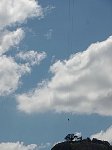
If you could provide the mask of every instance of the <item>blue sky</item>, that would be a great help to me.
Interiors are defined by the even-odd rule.
[[[0,125],[0,148],[4,150],[8,147],[13,150],[15,145],[20,150],[50,149],[53,144],[59,141],[62,141],[68,132],[72,133],[81,132],[83,137],[93,136],[101,139],[105,139],[112,143],[112,140],[110,134],[112,131],[112,113],[111,109],[112,103],[112,80],[111,75],[112,71],[111,67],[112,43],[112,21],[111,17],[112,13],[112,0],[106,0],[42,0],[37,1],[31,0],[21,0],[17,3],[16,0],[10,0],[6,6],[6,0],[1,0],[0,5],[0,54]],[[69,117],[70,121],[69,126],[67,121]]]

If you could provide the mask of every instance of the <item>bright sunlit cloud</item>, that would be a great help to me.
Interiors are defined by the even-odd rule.
[[[39,17],[43,16],[43,14],[42,7],[39,5],[37,0],[36,1],[34,0],[18,0],[20,1],[14,0],[0,0],[0,28],[1,28],[12,25],[16,23],[22,23],[28,19],[29,18],[35,17]]]
[[[11,31],[13,32],[9,31],[5,30],[6,31],[1,32],[0,39],[0,55],[3,54],[12,48],[12,47],[17,46],[24,37],[24,33],[25,34],[23,30],[20,28],[19,28],[15,31]]]
[[[0,3],[0,96],[4,96],[12,93],[16,91],[16,90],[22,82],[21,79],[22,76],[27,73],[30,73],[33,65],[41,64],[40,63],[46,56],[46,52],[28,51],[23,53],[20,49],[20,53],[18,55],[19,58],[24,60],[25,61],[21,63],[20,61],[19,64],[16,60],[17,58],[13,55],[12,54],[8,55],[6,53],[13,49],[11,48],[15,48],[15,53],[17,53],[16,51],[17,49],[16,48],[25,37],[25,31],[21,28],[23,27],[9,30],[9,28],[7,27],[14,25],[18,25],[25,22],[28,18],[38,17],[42,17],[43,15],[43,11],[42,7],[38,4],[38,1],[32,0],[18,0],[20,1],[14,0],[1,0]]]
[[[43,81],[38,87],[27,93],[23,93],[23,94],[17,96],[18,108],[19,110],[24,112],[27,113],[36,113],[49,111],[60,112],[70,112],[76,114],[90,114],[95,113],[101,115],[112,115],[112,100],[111,102],[112,96],[112,66],[111,68],[112,62],[112,37],[109,37],[108,39],[102,42],[98,42],[90,45],[85,51],[72,55],[68,60],[58,61],[50,67],[50,71],[51,71],[53,75],[51,79],[47,81]]]
[[[106,131],[102,130],[99,132],[92,135],[91,138],[96,138],[102,140],[104,140],[105,142],[105,140],[112,144],[112,134],[111,136],[112,130],[112,126],[110,126],[110,127],[105,130]]]
[[[0,149],[3,150],[38,150],[37,145],[35,144],[28,145],[24,145],[24,144],[22,141],[21,143],[19,142],[14,143],[8,142],[6,143],[0,143]]]
[[[32,50],[30,51],[26,51],[24,52],[22,51],[17,54],[16,57],[17,58],[23,61],[24,62],[30,63],[28,64],[30,65],[40,64],[41,61],[46,58],[46,53],[44,52],[40,52]]]

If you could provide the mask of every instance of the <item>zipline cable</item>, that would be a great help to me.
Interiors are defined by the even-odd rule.
[[[75,2],[77,0],[68,0],[68,51],[72,51],[73,49],[74,34],[74,27],[75,25],[74,20],[74,16]],[[68,80],[68,82],[67,95],[67,99],[68,111],[69,113],[70,103],[70,85]],[[71,121],[70,117],[68,118],[67,119],[68,132],[71,132],[71,128],[70,125]],[[67,79],[69,80],[71,79]]]

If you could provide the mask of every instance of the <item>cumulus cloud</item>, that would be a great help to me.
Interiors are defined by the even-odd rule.
[[[106,129],[106,131],[101,130],[100,132],[92,135],[91,138],[96,138],[102,140],[104,140],[105,142],[105,140],[111,143],[112,145],[112,134],[111,136],[112,130],[112,126],[110,126],[110,127]]]
[[[24,143],[23,142],[19,143],[21,142],[18,142],[14,143],[0,143],[0,149],[3,150],[38,150],[37,147],[37,145],[35,144],[28,145],[24,145]]]
[[[18,108],[21,111],[28,113],[51,111],[60,112],[69,112],[77,114],[89,114],[96,113],[100,115],[112,115],[112,79],[112,43],[112,37],[109,37],[108,39],[102,42],[98,42],[90,45],[85,51],[72,55],[68,60],[58,61],[51,66],[50,70],[53,75],[51,79],[47,81],[44,81],[34,89],[31,91],[17,96]]]
[[[20,28],[16,29],[18,30],[12,32],[10,31],[6,31],[6,30],[3,32],[1,32],[0,39],[0,55],[3,54],[10,49],[10,48],[15,46],[18,45],[23,38],[24,36],[24,31]]]
[[[42,8],[38,3],[38,1],[32,0],[7,0],[9,1],[5,0],[0,0],[0,27],[2,28],[6,26],[9,26],[16,23],[23,23],[27,18],[34,17],[34,16],[39,17],[43,16],[43,12]]]
[[[79,137],[83,136],[82,135],[81,132],[76,132],[75,135]]]
[[[14,0],[0,0],[0,96],[11,94],[13,92],[17,89],[21,82],[21,77],[25,74],[30,72],[31,70],[32,65],[37,64],[38,64],[45,58],[45,54],[44,52],[38,53],[33,51],[29,51],[23,54],[24,53],[20,52],[19,57],[25,61],[21,63],[19,63],[17,62],[15,56],[10,54],[11,55],[10,58],[7,54],[7,51],[11,50],[11,48],[16,46],[20,44],[21,41],[24,37],[25,33],[22,28],[18,28],[15,30],[12,29],[10,32],[8,29],[9,26],[17,24],[22,23],[28,19],[28,18],[37,17],[42,17],[43,15],[43,8],[38,4],[38,0],[37,1],[33,0],[18,0],[20,1]],[[24,62],[27,61],[29,62]]]
[[[43,143],[38,146],[38,149],[45,149],[50,147],[51,145],[51,143],[47,142],[49,143],[44,143],[43,145]]]
[[[28,51],[24,53],[20,52],[18,56],[26,62],[18,63],[17,63],[13,57],[8,57],[5,55],[1,55],[0,58],[0,96],[3,96],[8,95],[14,92],[18,88],[21,83],[21,78],[24,74],[32,72],[31,71],[32,64],[33,65],[39,64],[46,56],[46,53],[44,52],[40,52],[40,53],[33,51]]]
[[[14,59],[10,57],[6,57],[5,55],[1,56],[0,57],[0,95],[7,95],[15,91],[18,87],[20,83],[20,80],[21,76],[25,74],[26,73],[30,72],[30,69],[28,65],[26,64],[17,64]]]
[[[3,142],[1,143],[0,144],[0,150],[40,150],[45,149],[50,147],[52,145],[49,143],[44,143],[43,145],[43,143],[39,145],[35,144],[26,145],[22,142],[14,142],[16,143],[12,142],[4,142],[6,143]]]
[[[39,52],[32,50],[31,51],[27,51],[23,52],[22,51],[16,55],[16,57],[25,62],[29,63],[29,65],[31,65],[40,64],[40,63],[44,58],[45,60],[46,54],[45,52]]]
[[[0,39],[0,96],[7,95],[15,91],[18,87],[20,83],[20,79],[23,74],[28,73],[32,70],[31,69],[26,63],[22,64],[18,64],[13,57],[9,57],[6,55],[4,54],[9,50],[11,50],[11,48],[18,45],[23,38],[24,36],[24,31],[20,28],[14,31],[6,31],[6,30],[1,32]]]

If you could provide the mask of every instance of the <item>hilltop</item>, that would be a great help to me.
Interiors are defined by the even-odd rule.
[[[110,142],[104,141],[102,141],[94,138],[93,140],[92,140],[88,138],[86,139],[85,139],[77,141],[67,141],[60,143],[56,144],[51,150],[112,150],[112,146],[108,143]]]

